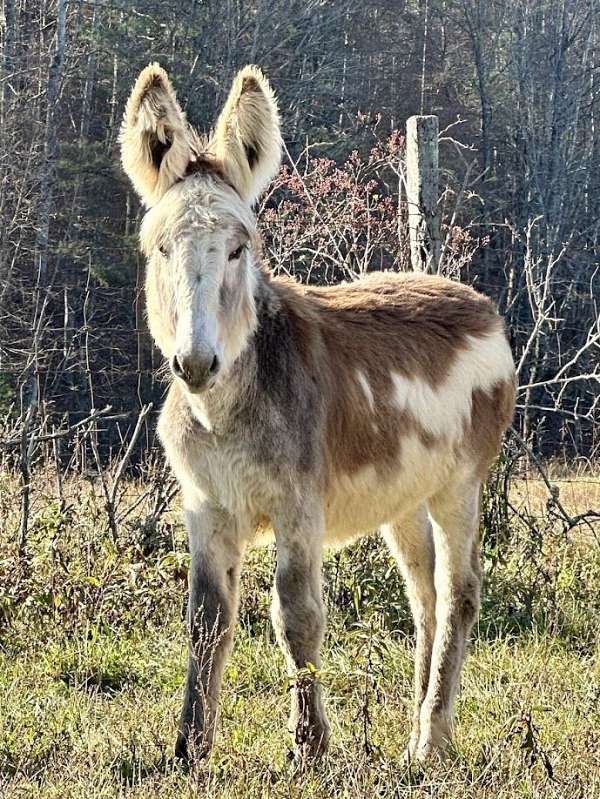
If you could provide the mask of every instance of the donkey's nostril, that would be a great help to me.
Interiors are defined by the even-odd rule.
[[[196,391],[201,390],[209,379],[214,377],[218,372],[220,367],[219,358],[215,355],[211,356],[207,353],[204,357],[201,355],[183,356],[179,354],[174,355],[170,362],[171,370],[174,376],[184,381],[190,389]]]
[[[175,376],[180,378],[185,379],[186,374],[178,357],[174,355],[171,362],[171,368]]]

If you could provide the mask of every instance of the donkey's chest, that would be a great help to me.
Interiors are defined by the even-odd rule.
[[[253,520],[269,514],[277,495],[277,484],[267,468],[256,459],[251,448],[238,441],[195,429],[193,434],[182,439],[174,435],[161,434],[167,457],[184,493],[201,499],[205,498],[225,509],[238,518]]]
[[[218,409],[205,407],[198,401],[191,406],[173,385],[161,414],[158,431],[171,466],[184,491],[212,501],[240,519],[246,518],[251,523],[264,517],[269,517],[286,502],[286,497],[294,493],[300,479],[310,473],[316,465],[318,450],[313,434],[299,434],[301,426],[293,414],[286,413],[269,403],[228,414],[223,412],[223,402]]]

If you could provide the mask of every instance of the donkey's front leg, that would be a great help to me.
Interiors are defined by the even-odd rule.
[[[274,523],[277,547],[277,565],[273,592],[272,619],[278,642],[285,656],[289,674],[293,681],[293,689],[290,730],[294,734],[297,754],[302,762],[321,753],[326,748],[329,737],[329,726],[323,704],[321,685],[315,677],[313,667],[320,668],[320,650],[325,624],[325,613],[321,593],[321,577],[323,522],[321,513],[309,514],[300,511],[290,513]]]
[[[184,498],[185,513],[189,536],[191,557],[189,584],[188,626],[190,638],[188,671],[179,733],[175,751],[176,757],[187,759],[193,756],[204,756],[208,751],[213,741],[223,669],[233,638],[233,628],[237,616],[239,576],[244,546],[238,523],[230,515],[206,502],[189,501]]]

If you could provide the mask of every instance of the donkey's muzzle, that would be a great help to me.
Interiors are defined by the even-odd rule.
[[[185,382],[189,390],[193,392],[198,392],[211,387],[219,371],[220,367],[219,359],[216,354],[212,353],[204,355],[197,354],[184,356],[176,354],[172,357],[170,366],[173,374]]]

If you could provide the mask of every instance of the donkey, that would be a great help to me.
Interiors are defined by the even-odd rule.
[[[249,65],[239,72],[212,134],[204,139],[189,126],[165,71],[153,63],[141,72],[126,106],[121,135],[122,165],[147,208],[139,236],[147,262],[146,292],[149,329],[169,365],[172,379],[157,430],[180,485],[191,553],[189,611],[190,655],[175,756],[205,755],[213,742],[222,677],[236,619],[240,570],[246,546],[274,535],[277,553],[272,609],[273,626],[294,683],[290,724],[299,758],[321,755],[330,736],[318,671],[325,619],[321,588],[322,549],[380,529],[403,574],[416,627],[414,715],[407,756],[420,760],[445,747],[451,739],[453,706],[468,637],[479,608],[480,578],[478,526],[480,488],[514,411],[515,369],[502,322],[490,300],[470,288],[438,276],[377,272],[350,284],[324,288],[308,287],[274,276],[262,262],[253,206],[278,170],[281,154],[279,115],[273,90],[259,69]]]

